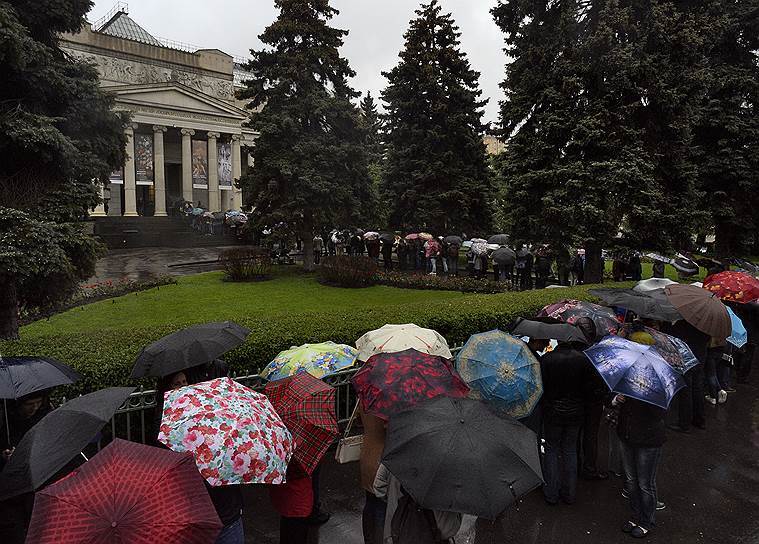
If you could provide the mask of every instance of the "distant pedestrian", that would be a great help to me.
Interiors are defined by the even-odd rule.
[[[445,257],[448,263],[448,270],[450,275],[457,276],[458,274],[458,264],[459,259],[460,245],[453,243],[449,243],[446,247]]]
[[[428,269],[430,270],[429,275],[436,275],[437,271],[437,259],[440,254],[440,245],[436,240],[432,239],[427,241],[424,245],[425,255],[429,265]]]
[[[320,235],[316,235],[313,240],[314,264],[318,265],[320,262],[321,256],[323,252],[324,248],[324,244],[323,239]]]
[[[544,288],[547,286],[549,275],[550,277],[552,260],[545,248],[537,256],[535,259],[535,265],[536,281],[535,288],[540,289]]]
[[[384,267],[385,271],[392,271],[392,260],[393,242],[386,240],[382,240],[382,244],[381,251],[383,259]]]

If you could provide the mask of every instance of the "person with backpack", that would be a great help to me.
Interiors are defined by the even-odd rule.
[[[455,243],[448,243],[445,249],[445,258],[447,262],[448,274],[454,276],[458,276],[458,265],[460,246]]]

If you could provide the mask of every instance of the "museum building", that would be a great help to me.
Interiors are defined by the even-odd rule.
[[[242,192],[233,185],[249,165],[245,148],[254,145],[254,132],[242,124],[248,119],[243,103],[235,99],[235,89],[241,85],[247,75],[240,66],[243,61],[217,49],[199,49],[154,37],[129,17],[126,5],[120,2],[106,17],[85,26],[81,32],[62,36],[61,46],[68,54],[94,64],[99,72],[102,85],[115,95],[116,110],[130,112],[132,122],[124,129],[127,139],[126,160],[123,168],[112,173],[109,181],[103,188],[103,204],[94,210],[92,216],[164,216],[176,214],[184,202],[191,202],[212,212],[242,208]]]

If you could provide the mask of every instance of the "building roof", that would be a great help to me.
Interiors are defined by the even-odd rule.
[[[125,11],[117,11],[110,20],[101,27],[98,32],[116,37],[140,42],[156,46],[163,47],[162,43],[129,17]]]

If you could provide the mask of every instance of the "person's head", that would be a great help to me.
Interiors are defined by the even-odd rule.
[[[168,389],[175,390],[188,385],[187,375],[181,371],[170,376],[168,380]]]
[[[577,326],[582,332],[588,344],[591,345],[595,343],[597,336],[597,332],[596,327],[594,322],[591,318],[587,317],[581,317],[575,322],[575,326]]]
[[[17,401],[17,411],[20,417],[24,419],[28,419],[34,416],[43,406],[45,398],[43,394],[39,393],[32,393],[32,394],[22,397]]]
[[[528,347],[534,352],[541,352],[545,351],[548,347],[551,341],[544,339],[540,339],[530,338],[528,343]]]

